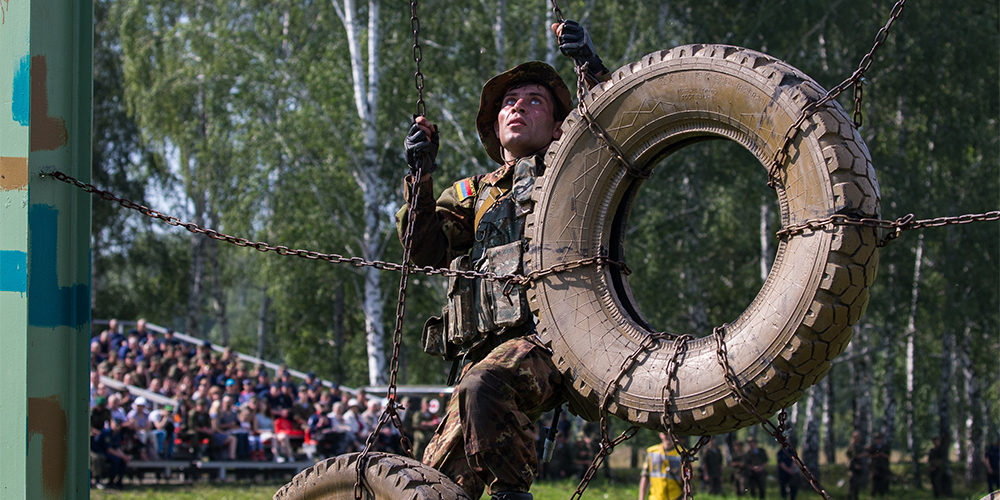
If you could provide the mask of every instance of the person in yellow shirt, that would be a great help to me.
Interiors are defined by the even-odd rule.
[[[681,457],[675,448],[674,443],[664,432],[659,433],[661,444],[647,448],[647,456],[641,474],[639,489],[639,500],[646,500],[648,492],[650,500],[676,500],[682,497],[683,492],[681,480]]]

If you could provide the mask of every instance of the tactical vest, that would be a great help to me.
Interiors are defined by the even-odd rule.
[[[423,340],[425,352],[453,360],[477,361],[497,345],[509,339],[521,336],[533,330],[534,322],[523,286],[505,282],[458,276],[449,278],[448,303],[443,309],[441,317],[433,317],[424,325]],[[531,195],[536,177],[544,172],[543,156],[520,159],[514,166],[510,190],[488,185],[482,186],[475,203],[475,241],[470,252],[454,259],[450,266],[454,271],[472,270],[499,275],[523,274],[524,234],[525,217],[533,210]]]

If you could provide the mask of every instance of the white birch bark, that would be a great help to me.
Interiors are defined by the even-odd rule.
[[[967,327],[961,345],[961,358],[964,382],[966,408],[965,439],[968,448],[965,458],[965,477],[966,485],[969,489],[984,476],[984,469],[980,458],[983,454],[983,416],[980,412],[982,407],[980,383],[976,368],[972,363],[971,328]]]
[[[377,110],[379,83],[379,59],[378,54],[380,41],[379,22],[380,5],[378,0],[368,0],[367,40],[367,65],[363,59],[358,6],[354,0],[334,0],[334,5],[343,23],[347,36],[351,63],[355,106],[360,121],[363,150],[360,165],[355,165],[353,175],[362,193],[364,227],[360,242],[363,259],[370,261],[381,259],[385,245],[381,221],[381,208],[389,190],[378,174]],[[369,385],[381,385],[388,381],[384,341],[382,290],[380,281],[381,271],[369,266],[364,272],[364,286],[362,306],[365,316],[366,340],[368,359]]]
[[[914,418],[915,414],[914,405],[914,365],[915,361],[914,342],[916,330],[915,324],[919,291],[919,285],[923,248],[923,235],[919,234],[915,255],[914,276],[912,289],[909,319],[906,334],[906,358],[905,362],[907,394],[906,398],[907,448],[911,457],[913,485],[920,488],[919,457],[919,451],[916,446],[915,425]]]
[[[802,445],[802,459],[804,464],[818,480],[820,471],[819,465],[820,449],[820,441],[822,418],[821,413],[825,403],[824,392],[820,383],[810,388],[805,410]]]
[[[913,485],[920,488],[920,450],[917,449],[914,422],[913,391],[914,347],[913,342],[917,332],[917,300],[920,295],[920,266],[924,253],[924,235],[920,234],[917,238],[917,248],[913,266],[913,290],[910,296],[910,318],[906,328],[906,448],[910,453],[910,462],[913,466]]]

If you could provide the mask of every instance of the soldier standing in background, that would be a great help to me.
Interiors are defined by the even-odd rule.
[[[748,445],[748,449],[746,453],[745,464],[747,471],[747,479],[749,491],[751,496],[757,496],[757,498],[764,499],[766,495],[766,466],[769,460],[766,451],[758,446],[755,438],[751,437],[747,440]]]
[[[865,451],[864,444],[861,439],[861,433],[858,431],[854,431],[846,452],[848,460],[849,485],[848,494],[848,500],[858,500],[858,496],[863,486],[866,482],[867,468],[865,464],[865,459],[868,455]]]
[[[701,475],[707,491],[712,494],[717,495],[722,495],[723,461],[723,456],[713,436],[709,441],[701,457]]]
[[[871,480],[871,492],[873,497],[884,496],[888,493],[889,489],[890,473],[890,452],[889,447],[884,441],[884,437],[880,432],[874,436],[872,444],[868,447],[868,456],[870,460]]]
[[[744,447],[742,442],[737,441],[733,443],[733,449],[730,461],[730,466],[732,470],[732,479],[737,497],[743,496],[747,490],[747,468],[745,464],[745,456]]]
[[[928,453],[928,462],[930,478],[932,485],[933,496],[936,498],[945,497],[950,497],[952,493],[951,488],[951,478],[947,466],[948,462],[947,457],[947,449],[943,444],[942,440],[938,435],[932,438],[933,446]]]

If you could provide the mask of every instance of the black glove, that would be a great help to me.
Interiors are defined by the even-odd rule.
[[[410,171],[411,175],[415,175],[419,164],[422,168],[422,174],[431,174],[436,168],[436,163],[434,162],[439,146],[439,137],[436,125],[434,126],[434,130],[429,140],[425,131],[419,128],[415,121],[411,126],[404,142],[406,161]],[[422,164],[418,163],[422,160]]]
[[[592,42],[586,29],[575,21],[567,20],[563,24],[561,32],[558,38],[559,46],[560,51],[565,55],[574,59],[578,65],[588,63],[588,71],[593,75],[598,75],[607,71],[607,70],[599,56],[597,56]]]

